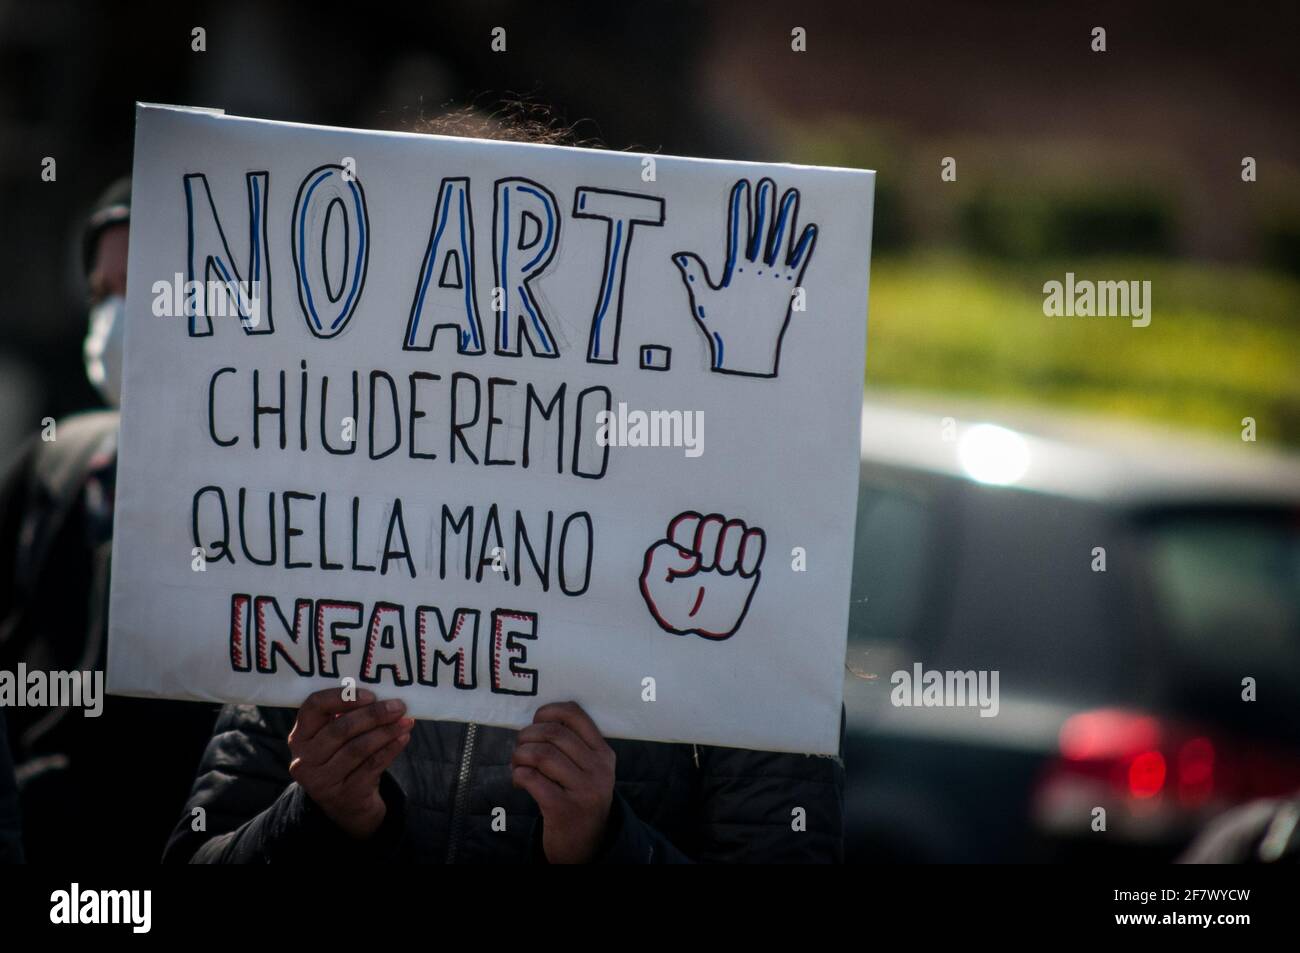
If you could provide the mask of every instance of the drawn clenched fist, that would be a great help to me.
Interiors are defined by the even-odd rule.
[[[678,515],[668,526],[667,538],[659,540],[647,550],[640,580],[641,592],[652,615],[664,630],[677,634],[694,633],[716,641],[728,638],[739,629],[761,577],[759,569],[767,543],[764,530],[715,514],[705,515],[689,510]]]

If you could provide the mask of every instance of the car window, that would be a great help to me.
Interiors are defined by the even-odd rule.
[[[1227,672],[1228,689],[1218,693],[1237,704],[1241,677],[1254,676],[1261,706],[1272,709],[1282,699],[1294,716],[1294,706],[1300,703],[1300,514],[1282,511],[1218,511],[1181,513],[1152,522],[1150,531],[1152,578],[1157,608],[1168,634],[1170,654],[1188,673],[1222,685]]]
[[[1133,702],[1141,686],[1143,640],[1147,639],[1130,607],[1134,567],[1126,552],[1127,538],[1105,505],[1016,489],[966,486],[961,507],[961,527],[952,547],[952,576],[939,582],[952,593],[951,609],[945,616],[942,646],[927,662],[943,669],[999,670],[1002,691],[1059,696],[1086,703]],[[1100,571],[1099,550],[1105,550],[1105,571]]]
[[[932,512],[931,501],[925,493],[905,485],[883,482],[864,476],[859,496],[854,557],[853,587],[849,626],[850,640],[858,642],[897,642],[906,639],[916,624],[926,582],[926,551],[931,532]]]

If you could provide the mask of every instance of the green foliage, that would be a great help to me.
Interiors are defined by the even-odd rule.
[[[1265,259],[1275,267],[1291,275],[1300,276],[1300,219],[1293,219],[1272,220],[1261,228],[1261,240]]]
[[[962,205],[959,214],[959,231],[963,245],[972,253],[1030,260],[1064,255],[1131,254],[1171,254],[1175,232],[1172,210],[1166,201],[1153,192],[1133,185],[1059,190],[1022,188],[982,189]]]
[[[907,256],[873,261],[866,375],[871,388],[913,389],[1003,398],[1169,422],[1239,436],[1242,417],[1257,418],[1260,440],[1300,446],[1300,281],[1252,269],[1114,257],[1016,267],[1001,260]],[[1042,311],[1044,281],[1062,279],[1068,270],[1079,278],[1152,281],[1151,326],[1138,328],[1122,317],[1046,317]]]

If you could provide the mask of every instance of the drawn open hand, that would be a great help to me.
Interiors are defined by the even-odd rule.
[[[764,531],[718,515],[686,511],[670,522],[666,539],[659,540],[647,550],[640,580],[641,592],[652,615],[664,630],[677,634],[694,633],[715,640],[727,639],[739,629],[761,577],[759,569],[765,551],[766,539]]]
[[[714,284],[704,263],[696,253],[681,251],[673,255],[687,289],[692,315],[703,331],[712,353],[711,369],[716,372],[759,377],[777,377],[783,336],[790,321],[794,290],[801,286],[803,274],[812,256],[818,232],[817,224],[809,224],[796,236],[800,197],[797,189],[787,189],[776,207],[776,186],[771,179],[762,178],[751,199],[751,184],[746,178],[735,182],[728,200],[727,245],[725,266],[719,282]]]

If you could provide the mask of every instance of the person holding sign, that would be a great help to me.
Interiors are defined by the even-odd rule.
[[[296,713],[234,705],[223,710],[192,794],[164,858],[171,862],[261,863],[274,862],[339,864],[351,860],[406,862],[837,862],[842,860],[843,767],[838,758],[607,739],[575,702],[540,706],[532,725],[520,730],[409,719],[401,701],[380,699],[364,688],[348,701],[342,689],[313,693]]]
[[[517,609],[517,587],[493,609],[452,609],[449,586],[521,585],[519,557],[499,576],[486,547],[506,507],[478,507],[480,543],[464,546],[447,531],[449,515],[471,521],[472,510],[428,507],[417,517],[414,496],[365,509],[358,499],[295,491],[269,503],[270,536],[245,539],[244,489],[223,489],[212,479],[193,509],[196,545],[218,538],[229,570],[353,571],[421,587],[420,601],[445,605],[347,602],[321,592],[285,600],[246,589],[229,596],[229,662],[234,671],[270,676],[287,664],[302,677],[343,674],[331,652],[360,657],[359,677],[311,692],[298,708],[230,704],[223,710],[164,858],[167,862],[462,862],[639,863],[842,860],[844,771],[838,755],[649,741],[609,737],[587,707],[572,700],[531,705],[531,723],[517,730],[474,721],[416,720],[411,697],[393,698],[387,682],[500,697],[536,695],[539,616]],[[492,257],[507,289],[499,316],[480,320],[473,277],[475,253],[470,180],[449,173],[438,188],[432,228],[405,329],[403,354],[451,354],[467,368],[496,343],[495,359],[518,357],[521,372],[478,382],[467,372],[371,372],[364,441],[376,461],[375,393],[392,393],[394,447],[405,431],[410,459],[431,475],[452,464],[469,480],[530,478],[527,435],[554,425],[558,438],[546,458],[549,475],[593,483],[606,479],[609,452],[589,460],[590,417],[610,392],[596,383],[581,393],[602,396],[584,410],[576,383],[577,417],[563,430],[563,385],[534,383],[574,339],[534,280],[558,254],[557,193],[522,175],[496,179]],[[819,228],[797,223],[799,192],[741,177],[708,234],[725,240],[725,263],[712,268],[694,251],[663,254],[660,267],[680,292],[678,350],[697,346],[704,374],[733,382],[776,378],[795,291],[812,257]],[[737,645],[774,609],[755,603],[769,533],[743,519],[678,509],[628,555],[635,565],[624,583],[654,648]],[[345,332],[354,316],[351,288],[376,287],[369,243],[381,242],[373,178],[364,193],[343,163],[307,173],[292,217],[300,301],[314,339]],[[204,378],[206,432],[224,449],[239,438],[259,456],[340,451],[326,424],[327,391],[304,410],[316,388],[317,363],[290,366],[265,360],[248,370],[220,360]],[[569,189],[575,221],[598,219],[604,228],[575,234],[607,241],[595,314],[574,358],[607,374],[615,371],[621,299],[634,225],[648,233],[665,227],[664,199],[584,186]],[[518,541],[545,538],[527,581],[556,600],[577,598],[591,585],[592,516],[583,509],[555,522],[558,587],[548,583],[551,518],[512,509]],[[353,254],[355,270],[329,272],[312,284],[315,250],[327,245],[306,229],[332,221],[351,223],[338,247]],[[478,620],[489,616],[488,684],[474,683]],[[330,394],[364,392],[358,377],[334,367]],[[264,201],[273,173],[248,173],[252,209]],[[357,539],[385,537],[381,560],[358,560]],[[255,444],[259,420],[269,413],[281,439]],[[247,335],[272,334],[270,314],[244,321]],[[413,557],[409,538],[439,541],[437,554]],[[762,322],[745,326],[746,302],[761,296]],[[666,371],[656,344],[639,370]],[[345,534],[326,532],[335,512],[350,516]],[[201,195],[198,173],[186,171],[187,195]],[[274,516],[282,513],[283,544],[276,556]],[[298,214],[323,193],[318,214]],[[191,206],[210,220],[208,197]],[[825,668],[840,672],[832,647]],[[409,630],[417,648],[402,656]],[[457,332],[438,346],[438,329]],[[461,637],[472,617],[474,641]],[[512,432],[523,452],[509,452]],[[246,400],[247,381],[261,394]],[[830,736],[816,750],[835,750]]]

